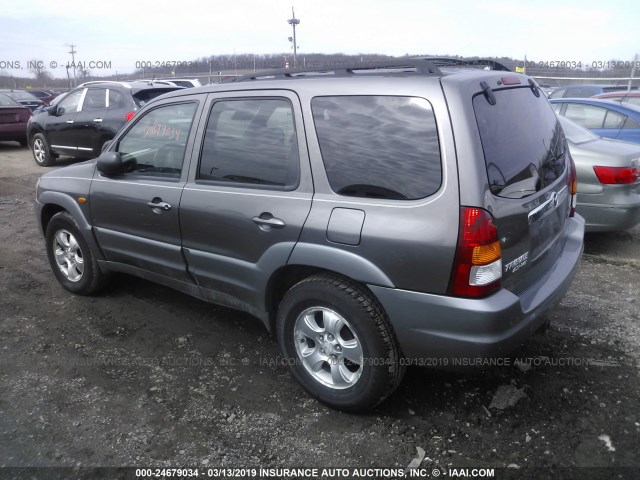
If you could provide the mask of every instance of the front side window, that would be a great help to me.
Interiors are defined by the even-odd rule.
[[[197,105],[196,103],[184,103],[159,107],[148,112],[129,130],[119,142],[117,150],[121,155],[123,160],[128,166],[128,174],[177,179],[181,176],[186,146]]]
[[[197,180],[229,183],[244,187],[257,186],[261,188],[270,188],[290,190],[297,186],[299,175],[299,154],[292,107],[287,99],[236,99],[216,102],[211,109],[204,138]]]
[[[315,127],[328,180],[333,191],[344,196],[401,200],[410,200],[424,198],[436,192],[441,185],[442,171],[439,142],[434,114],[430,103],[423,98],[394,96],[336,96],[314,98],[311,103]]]
[[[70,113],[77,112],[78,108],[84,89],[80,89],[70,93],[58,104],[58,113],[61,115],[66,113]]]

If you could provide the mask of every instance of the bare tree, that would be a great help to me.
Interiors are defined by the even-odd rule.
[[[47,81],[50,81],[52,78],[51,74],[48,72],[44,66],[44,64],[41,60],[33,59],[28,63],[31,67],[30,71],[35,77],[37,84],[42,84],[45,88],[47,85]]]
[[[91,73],[91,71],[87,69],[83,67],[81,68],[80,68],[79,72],[83,79],[83,81],[86,81],[88,76],[89,78]]]

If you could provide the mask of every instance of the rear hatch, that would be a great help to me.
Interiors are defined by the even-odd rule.
[[[484,90],[474,95],[472,101],[484,156],[489,191],[485,196],[484,206],[493,215],[498,232],[502,254],[502,287],[517,293],[525,289],[550,268],[563,248],[562,232],[570,209],[570,195],[567,183],[570,159],[566,141],[557,117],[543,94],[535,87],[526,83],[526,77],[515,77],[524,80],[513,87],[500,86],[492,90],[484,83]]]

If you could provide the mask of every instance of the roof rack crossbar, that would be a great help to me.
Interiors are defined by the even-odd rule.
[[[240,82],[274,78],[285,79],[292,79],[306,76],[325,75],[331,75],[335,77],[345,77],[360,74],[385,73],[412,73],[417,75],[440,76],[443,74],[434,63],[429,61],[420,59],[411,59],[407,60],[387,61],[378,62],[374,61],[341,65],[339,67],[313,68],[289,68],[263,71],[237,77],[223,81],[226,82]]]

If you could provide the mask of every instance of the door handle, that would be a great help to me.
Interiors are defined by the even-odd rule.
[[[154,210],[154,212],[159,213],[158,209],[159,210],[167,211],[172,208],[171,204],[168,203],[160,200],[161,199],[155,199],[152,201],[147,203],[148,206]]]
[[[102,122],[102,118],[97,118],[93,119],[94,122],[98,123]]]
[[[71,124],[75,123],[74,122],[73,120],[67,120],[66,123]]]
[[[269,231],[273,228],[281,228],[285,227],[286,223],[282,220],[278,218],[273,217],[271,213],[267,212],[263,212],[260,216],[253,217],[253,222],[257,224],[261,230],[265,231]]]

